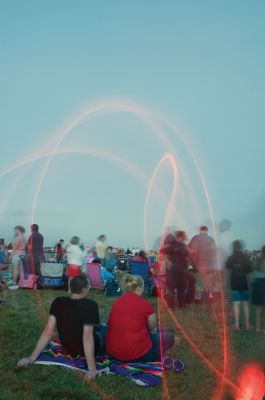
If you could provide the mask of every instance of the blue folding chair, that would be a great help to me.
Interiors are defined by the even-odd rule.
[[[131,274],[136,275],[138,275],[142,277],[144,281],[144,284],[145,294],[149,296],[153,296],[155,294],[153,294],[156,288],[155,287],[155,282],[153,278],[150,273],[150,266],[148,262],[144,262],[130,261],[131,273]]]

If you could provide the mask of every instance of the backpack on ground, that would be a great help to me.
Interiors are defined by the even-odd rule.
[[[121,295],[122,294],[122,290],[118,281],[116,278],[112,278],[106,282],[105,289],[105,295],[109,297],[117,297]]]

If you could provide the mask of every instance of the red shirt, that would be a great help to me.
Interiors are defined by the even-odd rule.
[[[106,350],[108,354],[117,359],[122,361],[129,360],[134,360],[139,358],[148,353],[152,346],[148,328],[148,317],[154,313],[154,308],[149,302],[133,292],[128,291],[116,300],[111,309],[108,323],[109,325],[106,340]]]

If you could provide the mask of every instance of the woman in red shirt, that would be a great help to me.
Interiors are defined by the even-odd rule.
[[[111,309],[109,317],[106,339],[106,352],[112,357],[121,361],[146,362],[161,361],[161,353],[165,353],[175,344],[180,340],[171,333],[165,332],[158,332],[154,308],[148,301],[141,297],[144,291],[144,284],[143,279],[139,276],[127,274],[124,276],[123,283],[125,293],[115,301]],[[173,361],[170,357],[166,357],[166,363],[174,368]],[[160,347],[160,340],[162,345]]]

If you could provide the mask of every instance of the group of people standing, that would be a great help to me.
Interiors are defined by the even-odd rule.
[[[177,292],[178,305],[182,308],[185,304],[193,302],[196,297],[196,291],[200,288],[203,302],[215,302],[221,290],[230,290],[233,307],[234,321],[232,328],[236,331],[240,330],[240,312],[241,304],[243,304],[246,330],[251,330],[252,326],[250,322],[250,298],[256,307],[256,332],[262,331],[261,324],[261,319],[262,313],[265,309],[265,246],[262,248],[261,255],[256,261],[255,266],[251,261],[249,256],[244,250],[244,245],[242,241],[237,240],[230,243],[230,253],[227,244],[220,250],[217,246],[214,239],[208,235],[208,230],[206,226],[201,226],[199,230],[199,234],[195,235],[187,245],[185,244],[186,236],[184,231],[178,231],[174,234],[168,234],[162,242],[160,251],[161,257],[161,273],[165,275],[166,297],[169,307],[175,307],[175,292]]]

